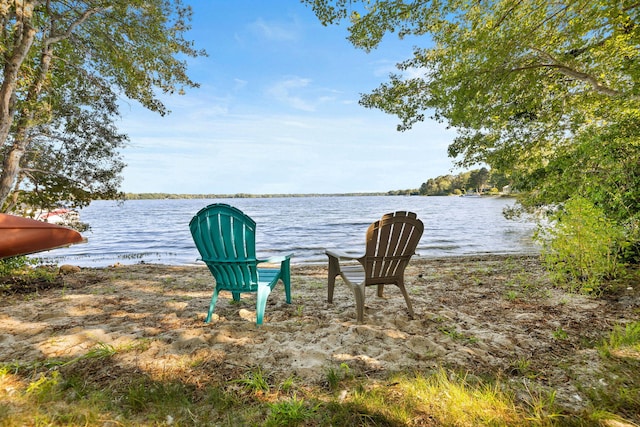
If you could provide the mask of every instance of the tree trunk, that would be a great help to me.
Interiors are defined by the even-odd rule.
[[[24,108],[20,113],[20,116],[14,131],[14,141],[12,146],[8,151],[3,161],[3,168],[0,174],[0,207],[4,206],[7,199],[13,189],[20,170],[20,162],[27,148],[29,142],[27,131],[35,116],[35,109]],[[32,83],[26,97],[26,104],[35,104],[41,92],[51,65],[53,49],[51,44],[45,43],[41,54],[40,65],[36,79]]]
[[[13,184],[20,171],[20,161],[25,151],[24,144],[15,143],[4,157],[2,168],[3,167],[0,177],[0,206],[3,206],[13,187]]]
[[[16,104],[15,91],[19,71],[35,39],[36,31],[27,20],[23,19],[21,23],[21,29],[17,31],[13,51],[7,57],[4,69],[2,85],[0,87],[0,148],[7,143],[8,136],[14,121],[15,106]],[[13,147],[7,151],[3,160],[3,167],[0,176],[0,207],[2,207],[11,191],[16,177],[19,171],[19,163],[26,147],[26,142],[15,141]]]
[[[33,43],[37,31],[30,25],[23,23],[21,33],[16,36],[16,43],[12,53],[6,57],[8,58],[4,68],[3,81],[0,90],[0,148],[6,143],[13,120],[13,114],[15,110],[15,90],[17,83],[17,78],[19,70],[23,63]]]

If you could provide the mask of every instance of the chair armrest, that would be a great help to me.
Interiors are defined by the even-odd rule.
[[[257,262],[259,264],[266,263],[271,264],[275,264],[285,262],[290,260],[290,258],[294,255],[293,253],[288,255],[280,256],[270,257],[266,259],[258,259]]]
[[[355,255],[337,251],[329,250],[325,250],[326,255],[331,258],[348,260],[356,260],[360,259],[363,255]]]

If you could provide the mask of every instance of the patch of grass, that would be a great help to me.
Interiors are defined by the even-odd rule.
[[[479,382],[473,385],[464,377],[460,377],[441,369],[429,376],[419,374],[413,377],[402,377],[398,380],[397,387],[403,396],[410,396],[410,406],[413,412],[429,414],[435,425],[469,426],[474,425],[516,425],[525,419],[526,414],[516,406],[511,396],[503,392],[499,384],[488,384]]]
[[[446,335],[455,340],[462,341],[472,344],[478,342],[477,338],[472,336],[468,336],[462,333],[457,331],[455,327],[451,326],[443,326],[438,328],[442,333]]]
[[[143,414],[147,417],[160,421],[170,419],[177,419],[183,412],[187,412],[193,404],[192,396],[193,392],[189,386],[181,382],[173,381],[153,381],[145,377],[140,377],[133,380],[127,387],[123,394],[119,396],[118,400],[125,412],[134,416],[139,414]]]
[[[269,413],[265,421],[264,425],[270,427],[304,425],[313,418],[318,406],[318,405],[311,406],[303,399],[299,399],[294,395],[292,398],[285,401],[277,402],[268,404],[269,409]]]
[[[43,374],[33,381],[28,384],[25,391],[26,394],[34,398],[38,403],[51,402],[61,398],[62,396],[60,395],[61,389],[59,386],[60,382],[60,376],[58,371],[53,371],[49,374]]]
[[[510,288],[516,288],[507,291],[507,299],[513,301],[518,298],[524,298],[547,297],[549,296],[546,289],[545,290],[544,281],[545,277],[534,275],[526,271],[522,270],[513,275],[506,281],[505,285]]]
[[[518,292],[513,290],[511,290],[506,293],[505,298],[510,301],[515,301],[518,297]]]
[[[309,287],[307,288],[317,290],[325,289],[327,285],[326,284],[324,281],[314,280],[312,280],[305,284]]]
[[[74,363],[82,359],[102,359],[110,357],[117,353],[117,349],[109,344],[99,343],[93,347],[85,354],[64,364],[69,364]]]
[[[524,389],[525,399],[515,398],[523,393],[522,386],[512,382],[503,382],[498,378],[480,378],[452,372],[441,368],[432,373],[399,373],[379,378],[355,375],[345,363],[329,372],[345,392],[337,396],[322,386],[309,384],[294,391],[292,395],[281,394],[295,389],[293,377],[285,378],[279,387],[269,387],[267,379],[272,377],[258,367],[230,378],[195,384],[182,377],[167,377],[161,380],[152,379],[142,371],[119,371],[109,368],[103,370],[111,375],[95,375],[95,367],[103,367],[100,359],[83,359],[60,370],[45,369],[42,364],[35,370],[18,373],[4,366],[0,371],[0,425],[74,425],[93,426],[116,425],[171,425],[190,426],[217,425],[318,426],[322,425],[387,426],[437,425],[458,426],[511,426],[515,425],[538,426],[593,425],[613,419],[624,420],[638,391],[632,389],[622,404],[605,410],[601,404],[588,414],[561,414],[556,408],[554,391]],[[520,364],[523,371],[529,367],[523,359]],[[625,398],[621,392],[615,398]]]
[[[612,358],[606,360],[600,372],[595,373],[596,377],[589,384],[581,384],[579,390],[591,401],[592,409],[589,417],[599,419],[603,414],[611,419],[633,419],[637,423],[640,412],[640,380],[637,375],[640,370],[640,359],[626,358],[622,359]]]
[[[520,376],[530,379],[536,379],[539,375],[531,366],[531,360],[524,358],[519,358],[510,364],[510,374]]]
[[[253,370],[246,373],[241,379],[233,381],[240,384],[244,387],[244,389],[253,393],[264,393],[269,392],[270,388],[266,375],[260,367],[258,367]]]
[[[143,352],[149,349],[153,341],[151,338],[136,338],[136,339],[127,344],[122,345],[117,347],[117,352],[123,352],[138,351]]]
[[[19,256],[0,259],[0,294],[24,294],[29,298],[29,294],[36,293],[39,291],[57,287],[64,288],[64,282],[58,273],[57,267],[41,265],[37,265],[37,260],[31,259],[25,256]]]
[[[553,333],[553,338],[557,340],[564,340],[568,339],[568,333],[561,328],[562,327],[558,327]]]
[[[326,383],[330,391],[335,391],[343,380],[354,378],[349,367],[347,363],[341,363],[338,369],[333,367],[329,367],[326,372]]]
[[[295,380],[293,376],[291,376],[286,379],[279,385],[279,389],[284,393],[288,393],[294,389],[296,384],[295,385]]]
[[[573,425],[572,417],[564,416],[556,410],[555,402],[556,394],[556,390],[539,390],[533,391],[525,386],[528,396],[527,402],[528,408],[526,419],[532,425],[538,425],[542,426],[553,425]],[[577,425],[585,425],[580,422]]]
[[[610,334],[608,340],[605,340],[600,347],[601,353],[606,356],[610,356],[614,351],[618,354],[622,354],[626,351],[635,353],[640,357],[640,322],[632,322],[623,326],[621,325],[616,325]]]
[[[588,416],[592,420],[599,422],[601,426],[606,424],[600,420],[613,420],[617,421],[634,420],[637,424],[620,424],[624,425],[637,425],[640,412],[640,361],[640,322],[632,322],[625,325],[616,325],[606,338],[597,347],[602,363],[601,368],[592,375],[591,381],[584,381],[577,387],[591,402],[592,410]]]
[[[117,349],[110,345],[102,343],[98,343],[86,353],[71,359],[66,360],[62,359],[52,358],[27,363],[13,362],[0,364],[0,372],[4,371],[16,373],[30,371],[36,371],[43,368],[49,370],[51,370],[71,365],[83,360],[94,359],[102,359],[110,357],[117,353]]]
[[[203,400],[206,405],[215,409],[215,410],[223,412],[230,411],[235,407],[241,406],[242,402],[241,398],[235,394],[224,389],[224,387],[218,386],[209,387]]]

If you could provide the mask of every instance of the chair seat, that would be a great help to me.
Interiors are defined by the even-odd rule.
[[[258,283],[269,284],[269,285],[276,281],[280,278],[281,272],[281,268],[257,268],[259,278]]]
[[[366,280],[365,268],[361,265],[350,265],[348,266],[342,266],[340,271],[342,276],[344,280],[348,281],[354,284],[360,284]]]

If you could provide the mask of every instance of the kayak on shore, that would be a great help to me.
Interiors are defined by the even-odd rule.
[[[70,228],[54,224],[22,217],[6,214],[0,214],[0,258],[4,258],[35,253],[68,246],[74,244],[86,242],[86,239],[78,232]]]

